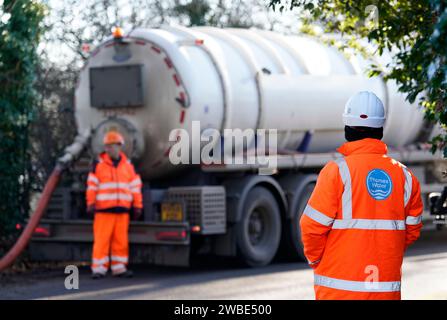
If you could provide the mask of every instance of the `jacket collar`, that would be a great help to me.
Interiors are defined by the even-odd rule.
[[[367,138],[359,140],[345,143],[336,150],[345,156],[353,154],[366,154],[370,153],[377,154],[387,154],[387,145],[380,140],[371,138]]]
[[[99,156],[101,160],[110,165],[113,166],[113,162],[109,155],[105,152],[102,152]],[[120,154],[120,160],[118,165],[128,160],[124,152],[121,151]]]

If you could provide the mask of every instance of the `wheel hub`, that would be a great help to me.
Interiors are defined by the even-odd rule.
[[[259,244],[263,236],[264,230],[264,221],[261,214],[257,211],[253,211],[251,215],[250,215],[248,228],[250,241],[252,245],[256,245]]]

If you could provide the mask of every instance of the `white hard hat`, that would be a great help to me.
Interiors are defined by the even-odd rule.
[[[343,121],[346,126],[359,126],[379,128],[384,126],[385,118],[385,110],[382,102],[374,93],[367,91],[362,91],[353,95],[346,103],[343,115]]]

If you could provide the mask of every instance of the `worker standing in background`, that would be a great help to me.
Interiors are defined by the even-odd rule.
[[[104,277],[110,265],[113,276],[132,277],[132,272],[127,267],[129,256],[128,236],[129,214],[133,206],[134,220],[138,220],[142,213],[142,195],[141,191],[142,183],[131,162],[121,150],[124,143],[123,137],[117,131],[110,131],[105,136],[103,141],[105,151],[99,155],[98,160],[94,161],[92,168],[88,175],[86,196],[87,200],[87,212],[94,215],[93,231],[94,237],[92,260],[92,277],[96,279]]]
[[[419,237],[421,228],[423,207],[418,180],[406,166],[387,156],[387,145],[382,141],[385,112],[383,104],[375,94],[370,92],[359,92],[350,98],[346,104],[343,119],[345,126],[345,137],[348,142],[337,149],[344,157],[330,162],[321,170],[314,190],[305,209],[300,221],[304,251],[310,265],[314,270],[314,286],[317,299],[401,299],[401,268],[405,249]]]

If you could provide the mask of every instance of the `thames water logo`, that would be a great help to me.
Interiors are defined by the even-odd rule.
[[[372,169],[368,174],[366,180],[367,188],[369,193],[374,199],[379,200],[383,200],[387,198],[391,194],[392,188],[392,182],[390,177],[384,170],[378,169]]]

